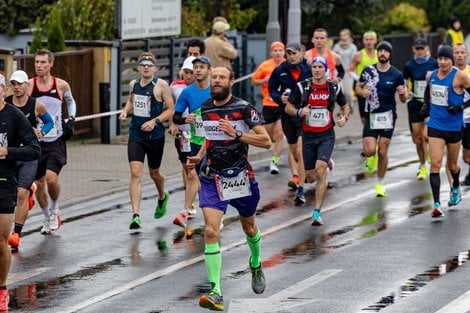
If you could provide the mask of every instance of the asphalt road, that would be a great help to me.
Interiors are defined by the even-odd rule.
[[[280,175],[269,175],[265,161],[257,161],[254,165],[262,196],[257,218],[262,234],[262,257],[268,287],[263,295],[255,295],[250,288],[251,275],[248,266],[249,252],[235,210],[231,207],[225,217],[221,240],[222,256],[222,289],[226,312],[427,312],[466,312],[470,310],[470,296],[464,294],[470,290],[470,265],[467,261],[470,248],[470,190],[463,189],[463,202],[449,211],[445,204],[446,216],[439,220],[431,219],[432,198],[428,181],[417,181],[415,176],[418,165],[409,134],[401,133],[393,138],[390,154],[390,168],[385,183],[389,196],[385,198],[374,198],[375,176],[364,173],[359,142],[337,145],[334,155],[336,167],[329,175],[330,186],[322,216],[326,225],[312,228],[309,221],[314,197],[314,185],[307,185],[307,205],[293,206],[294,193],[287,190],[288,170],[284,164]],[[184,194],[177,176],[166,183],[171,193],[169,213],[160,220],[154,220],[155,190],[149,186],[145,187],[142,208],[143,230],[130,233],[128,226],[131,215],[127,191],[75,205],[64,213],[64,225],[51,236],[42,236],[36,231],[40,226],[40,216],[29,221],[19,252],[14,254],[9,282],[11,312],[205,312],[197,305],[200,295],[209,289],[203,258],[203,221],[201,211],[189,224],[193,236],[187,237],[183,230],[170,222],[181,208]],[[448,181],[442,173],[442,203],[448,200]],[[450,311],[452,305],[460,306],[460,310]]]

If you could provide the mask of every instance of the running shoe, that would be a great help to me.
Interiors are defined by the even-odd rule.
[[[50,211],[50,229],[53,231],[58,230],[61,226],[61,221],[60,216],[59,209],[58,207],[56,212],[54,212]]]
[[[287,184],[290,190],[296,190],[298,185],[300,181],[298,176],[293,176],[291,180]]]
[[[327,167],[329,171],[332,171],[333,170],[335,165],[334,160],[330,158],[327,164]]]
[[[264,274],[262,269],[262,265],[260,263],[260,266],[256,268],[252,268],[250,264],[250,268],[252,276],[252,280],[251,284],[253,291],[257,294],[262,294],[265,290],[266,284]]]
[[[197,211],[195,207],[194,203],[190,206],[192,207],[187,210],[188,216],[188,218],[191,218],[195,216],[196,214],[197,216]]]
[[[187,216],[186,209],[185,209],[177,216],[173,219],[173,224],[177,225],[178,226],[182,226],[180,227],[186,228]]]
[[[169,198],[169,193],[167,192],[165,192],[165,197],[163,201],[158,200],[158,202],[157,206],[155,210],[154,217],[156,219],[163,217],[166,213],[167,209],[167,205]]]
[[[299,189],[298,191],[297,189],[296,195],[294,201],[296,205],[300,205],[305,203],[306,201],[304,194],[304,191]]]
[[[455,188],[452,187],[451,189],[449,202],[448,203],[449,206],[454,206],[460,203],[461,202],[461,198],[460,189],[459,187]]]
[[[134,215],[129,225],[129,229],[139,229],[143,227],[142,222],[139,215]]]
[[[49,218],[45,218],[43,222],[43,225],[40,231],[41,234],[46,235],[51,233],[50,223],[50,219]]]
[[[35,204],[35,200],[34,199],[35,193],[37,189],[37,185],[33,182],[29,191],[29,196],[28,201],[29,211],[30,209],[31,211]]]
[[[7,289],[3,289],[1,290],[0,291],[0,312],[4,313],[7,312],[8,312],[8,306],[10,299],[9,295],[9,291]]]
[[[277,165],[274,161],[271,161],[270,164],[270,173],[274,175],[277,174],[279,174],[279,169]]]
[[[200,297],[199,303],[200,307],[205,308],[216,311],[224,311],[223,298],[222,296],[212,290]]]
[[[366,163],[365,167],[367,172],[368,173],[372,174],[373,173],[377,170],[377,156],[373,155],[375,156],[368,157]]]
[[[11,247],[13,249],[17,250],[19,248],[20,242],[20,237],[18,233],[14,232],[8,237],[8,243]]]
[[[434,202],[434,208],[432,212],[432,217],[435,218],[444,217],[445,215],[441,207],[440,203],[436,202],[435,204]]]
[[[323,225],[323,222],[321,217],[320,210],[316,209],[314,209],[312,216],[312,226],[319,226]]]
[[[382,183],[378,183],[375,185],[376,193],[376,197],[386,197],[387,195],[384,185]]]
[[[421,167],[420,166],[419,172],[417,174],[417,178],[418,180],[422,180],[426,179],[427,175],[427,167],[425,166]]]
[[[470,175],[467,175],[462,183],[462,185],[466,186],[470,186]]]

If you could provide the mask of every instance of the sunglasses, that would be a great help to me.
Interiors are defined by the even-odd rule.
[[[156,65],[153,63],[148,61],[145,61],[140,63],[139,62],[138,66],[145,67],[153,67]]]

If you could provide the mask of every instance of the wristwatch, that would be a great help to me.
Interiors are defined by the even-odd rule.
[[[236,131],[236,135],[235,139],[237,139],[237,140],[241,138],[243,134],[243,132],[239,130]]]
[[[157,117],[155,118],[154,119],[156,123],[161,123],[160,119]]]

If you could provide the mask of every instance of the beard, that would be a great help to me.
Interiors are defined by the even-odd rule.
[[[211,90],[210,94],[213,99],[217,101],[221,101],[227,98],[230,94],[230,87],[219,87],[219,89],[220,90],[216,91],[212,89]]]
[[[383,64],[387,63],[390,59],[390,58],[383,57],[379,57],[379,61],[382,65]]]

